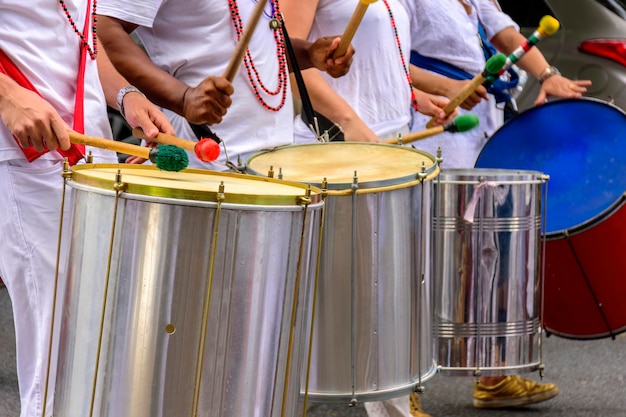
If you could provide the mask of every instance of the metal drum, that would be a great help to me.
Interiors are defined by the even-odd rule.
[[[174,173],[136,165],[89,165],[73,167],[67,183],[73,192],[73,218],[69,278],[64,302],[54,416],[145,417],[198,416],[210,417],[275,416],[296,416],[300,394],[300,366],[309,330],[304,328],[313,276],[315,272],[323,201],[319,190],[297,183],[192,169]]]
[[[543,185],[547,178],[542,173],[531,171],[472,169],[444,169],[434,183],[433,248],[434,315],[433,324],[438,349],[437,361],[442,373],[448,375],[498,375],[536,370],[543,364],[540,352],[540,303],[538,287]]]
[[[258,175],[267,175],[319,186],[325,193],[322,247],[315,301],[310,367],[304,374],[305,395],[312,401],[352,403],[390,398],[409,393],[436,372],[431,329],[432,314],[430,283],[426,273],[431,214],[430,203],[433,179],[438,175],[439,169],[432,156],[412,148],[389,145],[347,142],[333,142],[285,147],[252,156],[247,162],[247,172]]]
[[[546,331],[560,336],[577,339],[613,337],[626,330],[626,310],[621,296],[626,290],[626,262],[623,256],[623,248],[626,241],[626,230],[624,202],[626,193],[626,113],[618,107],[600,100],[585,98],[554,101],[525,111],[500,128],[487,142],[476,163],[476,167],[537,170],[550,175],[546,222],[545,278],[542,286],[544,299],[543,324]]]

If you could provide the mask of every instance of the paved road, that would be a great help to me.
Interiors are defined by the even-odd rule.
[[[558,383],[562,393],[553,400],[537,405],[511,410],[477,410],[471,406],[472,379],[465,377],[452,377],[436,376],[426,383],[426,390],[422,397],[423,408],[435,417],[568,417],[626,417],[626,335],[619,335],[615,340],[607,339],[591,341],[573,341],[552,336],[545,340],[544,359],[546,366],[546,381]],[[0,290],[0,417],[19,417],[19,406],[15,365],[15,350],[10,302],[5,288]],[[352,408],[342,405],[313,405],[307,413],[307,417],[365,417],[366,413],[361,406]],[[539,375],[529,374],[535,378]]]

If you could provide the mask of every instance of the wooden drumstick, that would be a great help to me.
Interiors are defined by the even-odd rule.
[[[378,0],[359,0],[357,5],[345,29],[340,42],[337,48],[333,54],[333,58],[336,58],[345,54],[355,34],[357,29],[360,24],[369,5]]]
[[[240,65],[253,33],[258,23],[267,3],[267,0],[258,0],[256,5],[244,29],[229,63],[223,75],[228,81],[232,82],[239,69]]]
[[[407,134],[397,138],[385,140],[384,143],[393,144],[407,144],[415,141],[424,139],[445,132],[454,133],[461,132],[465,132],[474,128],[479,125],[479,118],[473,114],[464,114],[466,115],[457,116],[455,119],[444,125],[437,126],[420,131]]]
[[[448,116],[462,103],[482,84],[490,77],[496,77],[506,62],[506,58],[504,54],[499,53],[489,58],[483,71],[477,75],[458,92],[456,96],[452,98],[444,108],[445,115]],[[435,120],[433,117],[426,125],[427,128],[431,128],[435,126]]]
[[[84,135],[73,131],[69,131],[70,141],[75,144],[81,144],[117,152],[140,157],[147,159],[156,164],[157,168],[167,171],[179,171],[187,167],[188,163],[188,157],[184,150],[175,146],[165,146],[151,149],[144,147],[108,139]]]
[[[131,132],[135,137],[161,144],[169,145],[173,145],[178,147],[195,153],[200,160],[206,162],[211,162],[216,160],[220,154],[220,149],[218,144],[214,140],[205,138],[200,139],[198,142],[184,139],[163,133],[159,133],[155,138],[148,138],[141,128],[136,128]]]

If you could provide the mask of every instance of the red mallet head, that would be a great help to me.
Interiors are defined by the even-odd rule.
[[[201,160],[205,162],[211,162],[217,160],[220,154],[220,148],[218,143],[211,139],[202,138],[195,146],[194,149],[196,156]]]

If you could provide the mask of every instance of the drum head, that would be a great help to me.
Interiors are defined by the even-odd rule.
[[[72,167],[72,182],[105,190],[115,190],[116,177],[119,172],[125,193],[144,196],[201,201],[216,201],[221,198],[220,193],[224,192],[224,203],[270,205],[302,205],[301,197],[305,195],[309,187],[311,191],[311,202],[315,203],[321,201],[321,190],[298,183],[246,175],[195,169],[186,169],[180,172],[162,171],[153,166],[121,164],[86,164]]]
[[[368,189],[393,186],[418,180],[423,173],[426,181],[438,175],[439,170],[434,157],[428,153],[409,147],[381,144],[349,142],[331,142],[325,143],[289,146],[254,155],[247,160],[247,171],[252,174],[266,176],[271,170],[276,176],[282,175],[282,179],[320,186],[325,178],[328,183],[328,190],[350,190],[356,174],[359,189]]]
[[[613,207],[626,189],[626,114],[619,108],[599,100],[588,99],[554,101],[528,110],[503,125],[490,139],[481,152],[475,166],[483,168],[500,168],[537,170],[550,176],[547,195],[546,233],[550,234],[580,228]]]

